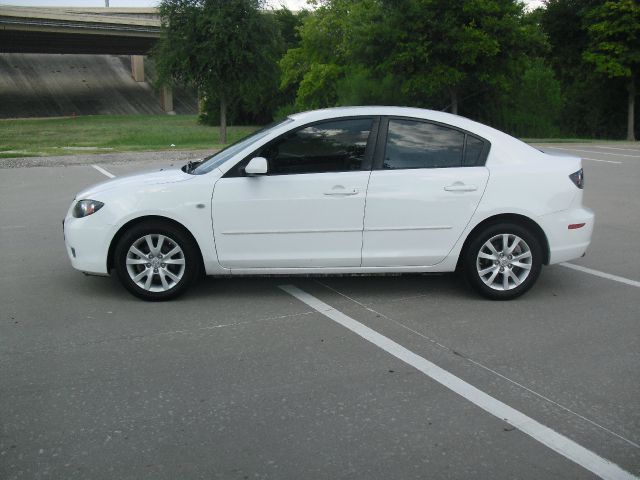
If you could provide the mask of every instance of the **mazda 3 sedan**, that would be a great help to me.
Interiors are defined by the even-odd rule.
[[[398,107],[347,107],[299,113],[259,131],[209,157],[178,168],[111,179],[78,193],[64,220],[64,239],[73,268],[89,274],[116,273],[127,290],[144,300],[166,300],[180,295],[202,275],[319,274],[462,271],[474,289],[490,299],[512,299],[526,292],[537,280],[543,265],[567,261],[584,255],[591,239],[595,215],[583,205],[583,175],[581,159],[548,155],[506,134],[463,117],[435,111]]]

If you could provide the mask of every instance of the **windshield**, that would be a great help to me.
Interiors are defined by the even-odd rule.
[[[273,130],[284,124],[294,121],[288,118],[287,119],[273,123],[234,143],[217,153],[205,158],[198,166],[189,173],[199,175],[207,173],[220,166],[239,152],[254,143],[267,136]]]

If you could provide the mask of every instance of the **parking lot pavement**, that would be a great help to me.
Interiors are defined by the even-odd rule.
[[[112,278],[86,277],[70,268],[62,240],[61,221],[75,192],[107,177],[91,165],[0,170],[0,261],[0,372],[0,478],[592,478],[593,473],[487,411],[279,288],[290,284],[492,397],[634,475],[640,475],[640,364],[638,287],[560,266],[546,267],[536,287],[524,297],[504,304],[476,298],[455,275],[358,277],[205,279],[192,293],[174,302],[151,304],[132,298]],[[571,263],[636,281],[640,280],[640,254],[638,250],[640,153],[566,143],[573,153],[609,162],[585,161],[587,205],[597,212],[594,242],[586,257]],[[166,158],[151,163],[98,165],[114,176],[167,165]]]

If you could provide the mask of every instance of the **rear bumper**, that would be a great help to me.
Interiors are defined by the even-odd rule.
[[[554,264],[571,260],[581,257],[585,254],[590,244],[594,226],[595,216],[592,210],[582,207],[567,210],[539,217],[538,222],[547,235],[549,246],[549,264]],[[578,225],[585,224],[579,228],[570,229],[568,225]]]

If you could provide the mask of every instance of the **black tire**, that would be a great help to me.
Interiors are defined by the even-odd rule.
[[[541,271],[543,254],[539,238],[528,229],[520,225],[511,223],[499,223],[489,225],[477,233],[468,245],[463,255],[463,270],[465,277],[472,288],[484,297],[494,300],[510,300],[518,297],[530,289],[536,281]],[[516,241],[516,237],[522,241],[516,244],[513,252],[509,252],[509,248],[505,249],[500,249],[504,243],[502,235],[508,235],[507,242],[510,248]],[[493,255],[488,244],[490,240],[498,255]],[[485,255],[495,256],[495,260],[484,258]],[[504,289],[505,276],[508,289]],[[488,273],[480,275],[483,271]],[[482,251],[483,257],[479,257]]]
[[[198,248],[193,239],[181,228],[171,224],[160,221],[148,221],[133,226],[122,235],[116,246],[114,254],[114,267],[121,282],[128,291],[139,298],[149,301],[160,301],[173,299],[181,295],[200,277],[201,267],[201,261]],[[145,238],[150,238],[151,244],[156,250],[151,250]],[[141,256],[131,251],[133,247],[146,256]],[[133,279],[139,275],[143,277],[137,282]],[[145,288],[142,283],[146,284],[149,279],[149,288]],[[136,263],[129,266],[128,260]],[[144,272],[150,273],[145,277]],[[166,263],[161,263],[163,258]]]

